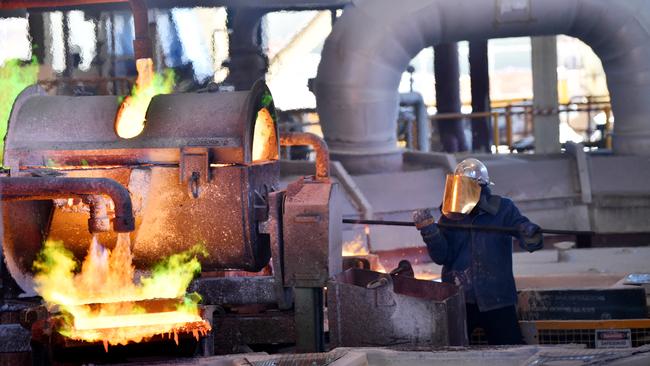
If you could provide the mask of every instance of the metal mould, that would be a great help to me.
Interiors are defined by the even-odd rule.
[[[18,98],[11,114],[5,146],[5,166],[9,166],[14,173],[31,168],[44,167],[63,170],[76,167],[91,166],[180,165],[183,148],[203,148],[208,150],[210,164],[251,164],[254,128],[259,109],[266,108],[272,117],[276,114],[269,90],[263,82],[257,82],[250,91],[189,93],[154,96],[150,104],[146,116],[147,123],[142,133],[132,139],[121,139],[114,132],[114,122],[118,104],[115,96],[41,96],[38,90],[28,89]]]
[[[465,303],[462,289],[450,284],[419,280],[402,276],[395,276],[359,269],[350,269],[333,277],[327,284],[328,313],[331,345],[335,347],[398,346],[409,347],[458,346],[467,345]]]

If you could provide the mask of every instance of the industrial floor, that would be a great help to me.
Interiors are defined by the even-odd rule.
[[[462,366],[466,365],[481,366],[571,366],[598,365],[623,366],[650,366],[650,346],[628,349],[583,349],[579,347],[565,346],[556,347],[522,346],[497,348],[492,347],[478,348],[460,348],[435,351],[400,351],[377,348],[339,348],[324,354],[272,355],[257,353],[189,359],[146,364],[157,366],[169,365],[182,366],[242,366],[246,365],[265,366],[303,365],[308,366],[322,365],[337,366],[391,366],[395,365],[424,366]]]

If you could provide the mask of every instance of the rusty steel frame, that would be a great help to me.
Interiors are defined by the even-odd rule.
[[[114,180],[107,178],[76,178],[58,177],[52,178],[30,177],[0,177],[0,196],[3,201],[28,200],[47,200],[57,198],[66,198],[79,197],[84,198],[89,195],[107,195],[112,199],[115,206],[115,217],[113,221],[113,227],[115,231],[124,233],[134,231],[135,223],[129,191],[123,186]]]
[[[350,0],[303,0],[299,1],[291,0],[267,0],[263,1],[255,0],[146,0],[151,8],[161,8],[166,9],[178,7],[218,7],[241,8],[257,8],[269,11],[292,10],[328,10],[341,9],[352,1]],[[56,7],[75,8],[79,8],[83,9],[108,4],[121,5],[125,4],[130,0],[67,0],[63,1],[55,0],[4,0],[0,5],[0,9],[12,10],[19,9],[48,9]],[[115,6],[110,9],[123,9]],[[66,5],[59,5],[64,2]]]
[[[119,3],[128,2],[132,11],[134,19],[135,38],[133,42],[135,59],[143,59],[148,58],[153,59],[153,52],[152,43],[149,35],[148,16],[148,8],[145,0],[38,0],[34,1],[18,0],[5,0],[0,3],[0,10],[43,8],[54,8],[69,7],[89,5]]]

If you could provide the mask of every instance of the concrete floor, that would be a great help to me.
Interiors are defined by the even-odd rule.
[[[165,365],[188,366],[200,365],[223,366],[263,365],[319,365],[342,366],[391,366],[395,365],[424,366],[463,366],[467,365],[478,366],[552,366],[608,365],[613,366],[646,366],[650,364],[650,346],[628,349],[583,349],[572,346],[551,347],[521,346],[522,347],[488,348],[463,348],[434,351],[401,351],[377,348],[339,348],[324,354],[272,355],[257,353],[189,359],[175,362],[147,363],[147,365]]]

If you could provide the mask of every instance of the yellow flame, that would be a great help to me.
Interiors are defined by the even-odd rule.
[[[205,251],[198,246],[188,251],[170,256],[155,266],[149,276],[143,276],[136,282],[128,234],[118,234],[117,244],[112,251],[105,248],[94,238],[78,273],[78,264],[71,253],[64,247],[62,242],[48,241],[34,263],[35,274],[35,289],[51,307],[57,306],[70,315],[59,331],[65,336],[86,341],[101,341],[113,345],[140,341],[154,335],[181,331],[189,323],[196,323],[193,329],[205,333],[211,326],[200,317],[198,305],[200,298],[197,294],[186,295],[187,287],[196,274],[200,272],[200,264],[196,255]],[[181,299],[174,310],[150,313],[136,302],[155,299]]]
[[[347,257],[360,257],[369,256],[370,253],[361,235],[357,235],[353,240],[344,242],[342,248],[342,256]],[[378,256],[375,261],[371,261],[371,270],[383,273],[387,273],[385,268],[379,261]]]
[[[145,126],[147,109],[153,97],[160,94],[168,94],[172,92],[174,85],[174,75],[172,71],[168,70],[162,75],[155,74],[152,59],[136,59],[137,78],[135,85],[132,91],[131,95],[125,97],[117,112],[115,123],[115,130],[119,137],[126,138],[132,138],[138,136],[143,130]]]
[[[361,256],[368,255],[369,251],[365,245],[364,241],[360,235],[357,235],[354,240],[343,242],[342,255],[345,256]]]
[[[268,109],[266,108],[262,108],[258,111],[254,127],[252,157],[253,162],[257,162],[273,160],[277,160],[278,158],[277,135],[276,137],[275,123]]]

